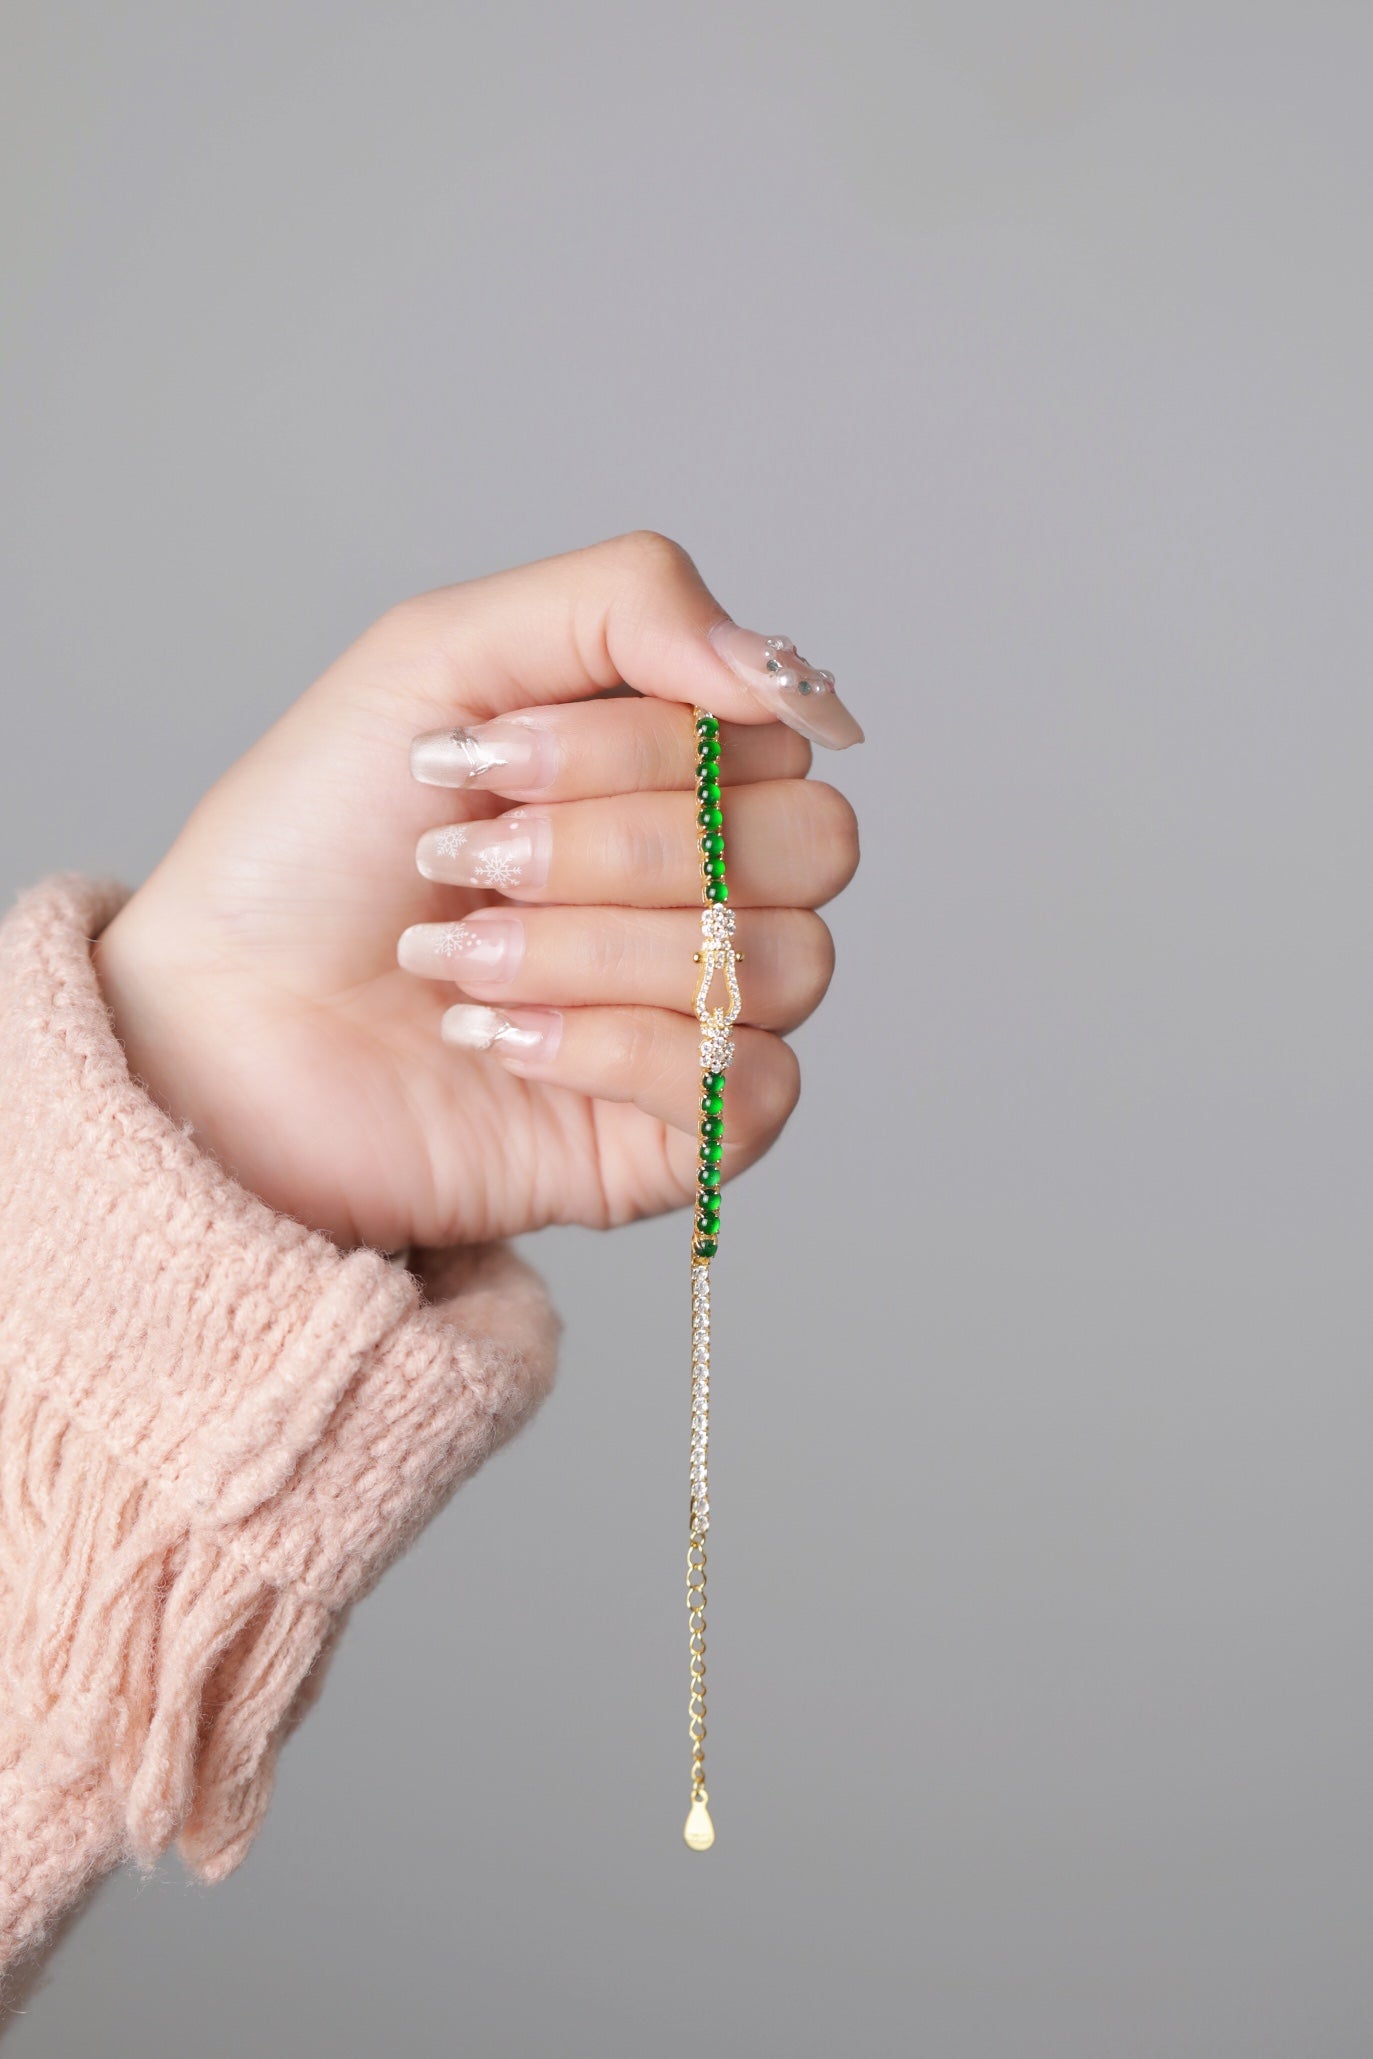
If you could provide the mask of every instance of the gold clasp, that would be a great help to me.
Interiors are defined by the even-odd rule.
[[[743,956],[733,945],[735,913],[719,902],[707,905],[701,910],[702,948],[693,954],[693,961],[702,967],[693,1004],[701,1029],[701,1062],[704,1070],[724,1071],[733,1055],[733,1041],[729,1033],[742,1011],[742,999],[735,970]],[[711,1006],[708,998],[717,973],[723,975],[725,990],[724,1004]]]

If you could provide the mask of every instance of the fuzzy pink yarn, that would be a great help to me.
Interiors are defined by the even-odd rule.
[[[173,1842],[196,1875],[217,1881],[241,1862],[268,1805],[278,1750],[311,1701],[348,1612],[462,1481],[533,1413],[552,1381],[559,1324],[539,1277],[505,1245],[409,1253],[409,1269],[370,1249],[347,1253],[243,1190],[131,1077],[96,980],[89,947],[130,893],[120,882],[59,872],[22,893],[0,923],[0,1968],[33,1951],[96,1878],[127,1857],[146,1867]]]

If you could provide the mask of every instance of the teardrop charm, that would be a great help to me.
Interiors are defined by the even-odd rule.
[[[692,1802],[684,1828],[685,1842],[691,1849],[701,1851],[708,1849],[713,1844],[715,1835],[712,1821],[706,1803],[706,1791],[702,1790]]]

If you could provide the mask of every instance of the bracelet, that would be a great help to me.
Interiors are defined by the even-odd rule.
[[[706,1692],[706,1537],[709,1521],[708,1478],[710,1351],[710,1262],[718,1249],[725,1074],[734,1052],[731,1030],[742,1008],[735,967],[743,957],[733,947],[735,916],[729,908],[719,773],[719,719],[695,707],[697,817],[702,899],[702,945],[693,958],[700,968],[694,1003],[700,1027],[701,1100],[699,1157],[691,1247],[692,1350],[690,1480],[687,1567],[690,1682],[688,1730],[691,1748],[691,1798],[683,1835],[691,1850],[707,1850],[715,1840],[705,1783]],[[724,1002],[711,1005],[710,994],[718,973],[724,977]]]

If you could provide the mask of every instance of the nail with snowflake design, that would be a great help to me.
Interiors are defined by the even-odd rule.
[[[547,883],[551,856],[552,828],[546,812],[516,809],[498,817],[462,823],[428,831],[420,838],[416,852],[416,867],[427,878],[440,882],[504,892],[514,889],[538,889]]]
[[[513,910],[494,906],[477,909],[463,921],[412,924],[401,933],[397,945],[397,962],[402,969],[432,979],[453,981],[461,985],[494,984],[511,979],[518,970],[526,947],[524,918]]]

